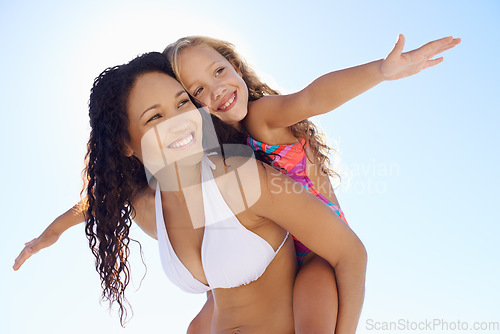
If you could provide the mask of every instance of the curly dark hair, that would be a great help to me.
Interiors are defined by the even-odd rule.
[[[91,92],[89,103],[89,113],[91,130],[85,159],[84,180],[86,184],[82,192],[86,197],[85,204],[82,209],[86,219],[85,229],[91,250],[96,259],[95,267],[100,276],[103,291],[101,299],[109,301],[110,308],[115,301],[119,306],[120,323],[123,327],[127,316],[127,306],[131,306],[125,298],[125,289],[129,283],[131,274],[128,259],[130,253],[129,244],[133,239],[129,238],[130,227],[135,213],[132,201],[136,194],[148,187],[148,174],[140,160],[133,156],[126,156],[126,144],[130,139],[128,131],[129,122],[126,106],[130,92],[138,77],[149,72],[161,72],[175,78],[169,63],[161,53],[151,52],[139,56],[126,64],[108,68],[95,79]],[[248,148],[246,144],[246,135],[224,123],[216,117],[200,110],[204,126],[213,122],[218,143],[224,158],[224,144],[242,144],[237,146]],[[270,163],[269,157],[262,155],[256,156],[265,162]],[[203,142],[215,138],[206,139],[204,135]]]
[[[126,144],[129,140],[128,128],[129,122],[126,109],[127,98],[136,80],[140,75],[150,72],[162,72],[172,76],[173,74],[168,64],[160,53],[149,53],[138,57],[126,64],[108,68],[95,79],[91,92],[89,103],[89,112],[91,131],[87,147],[85,175],[87,200],[85,209],[86,224],[85,228],[90,247],[96,259],[96,269],[100,276],[103,291],[101,299],[110,301],[110,306],[116,301],[119,306],[120,323],[123,327],[127,315],[125,290],[130,280],[130,269],[128,264],[131,218],[136,214],[132,205],[132,199],[138,191],[142,190],[148,185],[144,168],[141,162],[134,156],[129,157],[125,155]]]

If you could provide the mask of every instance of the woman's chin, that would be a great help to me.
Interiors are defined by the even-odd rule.
[[[178,166],[185,166],[183,167],[193,166],[201,162],[202,158],[203,158],[204,154],[203,150],[201,150],[197,152],[184,157],[179,158],[175,161]]]

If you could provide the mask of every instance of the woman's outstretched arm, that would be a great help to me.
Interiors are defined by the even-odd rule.
[[[31,255],[35,254],[42,249],[51,246],[58,240],[62,233],[71,227],[83,222],[84,222],[83,201],[80,202],[68,210],[57,218],[44,230],[40,236],[26,243],[24,248],[16,259],[13,268],[16,272]]]
[[[53,245],[66,230],[85,221],[85,200],[82,200],[57,218],[44,230],[40,236],[26,243],[24,248],[16,259],[12,269],[17,271],[24,263],[28,259],[34,254],[45,248]],[[135,211],[135,216],[132,218],[143,231],[156,240],[156,225],[154,209],[154,192],[148,188],[137,193],[133,199],[133,204]]]

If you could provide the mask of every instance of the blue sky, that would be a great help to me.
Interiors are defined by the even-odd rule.
[[[184,35],[203,34],[231,41],[265,80],[285,93],[299,90],[323,73],[382,58],[390,51],[399,32],[405,34],[407,51],[432,40],[452,34],[463,39],[460,45],[444,54],[445,62],[408,79],[383,83],[326,115],[314,118],[339,152],[335,167],[344,178],[336,193],[349,222],[370,252],[365,302],[358,332],[370,333],[368,322],[444,320],[450,322],[500,321],[499,219],[495,208],[499,199],[498,148],[500,53],[500,4],[496,1],[421,1],[403,4],[396,1],[313,1],[307,4],[297,1],[255,1],[240,4],[233,1],[206,2],[138,1],[84,1],[78,3],[58,1],[0,2],[0,75],[1,114],[3,118],[1,180],[2,227],[6,234],[0,248],[0,296],[0,333],[164,333],[182,333],[204,302],[204,296],[186,294],[171,284],[161,270],[156,243],[135,226],[132,236],[143,244],[147,274],[136,292],[145,271],[136,247],[131,258],[134,287],[130,286],[129,299],[136,313],[126,328],[121,330],[115,311],[110,314],[99,303],[100,287],[82,225],[67,231],[55,245],[35,255],[16,273],[10,267],[25,242],[39,235],[46,225],[78,200],[81,187],[81,173],[88,134],[87,102],[93,79],[106,67],[123,63],[146,51],[161,51],[169,43]]]

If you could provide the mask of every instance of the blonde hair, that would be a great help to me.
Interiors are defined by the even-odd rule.
[[[193,46],[206,46],[215,50],[233,65],[233,67],[241,73],[242,77],[248,88],[249,95],[249,101],[254,101],[266,95],[280,95],[279,92],[271,88],[266,84],[261,82],[254,70],[249,66],[242,56],[237,53],[233,44],[228,42],[209,37],[201,36],[189,36],[181,38],[175,42],[167,46],[163,52],[171,64],[176,77],[179,81],[184,86],[180,78],[178,68],[178,58],[183,49]],[[327,145],[324,134],[309,120],[305,119],[289,127],[293,135],[297,138],[304,138],[309,145],[309,149],[312,154],[313,160],[311,162],[320,166],[322,172],[330,176],[334,176],[340,179],[340,175],[332,170],[329,155],[330,151],[336,152]]]

